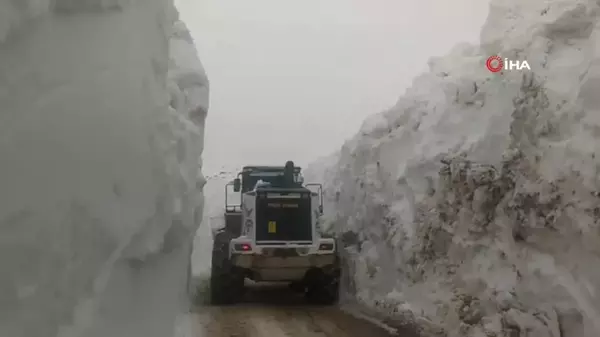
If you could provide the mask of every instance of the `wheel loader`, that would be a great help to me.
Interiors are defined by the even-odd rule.
[[[285,166],[244,166],[235,179],[225,186],[225,226],[215,233],[212,254],[212,271],[210,283],[211,302],[216,305],[233,304],[243,299],[245,278],[258,282],[288,282],[292,288],[302,291],[309,303],[329,305],[337,302],[339,294],[340,264],[338,245],[335,238],[321,236],[319,222],[323,212],[323,190],[321,184],[304,184],[300,167],[295,166],[292,161],[288,161]],[[239,202],[229,203],[228,192],[239,193]]]

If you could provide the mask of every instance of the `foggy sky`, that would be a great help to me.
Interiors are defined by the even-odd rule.
[[[175,0],[182,17],[190,29],[211,83],[211,104],[207,125],[204,156],[205,172],[210,173],[221,168],[249,164],[281,164],[289,158],[302,165],[338,149],[346,139],[354,135],[366,116],[393,106],[415,76],[426,70],[428,57],[442,55],[459,41],[478,42],[480,29],[487,15],[488,2],[480,0],[416,0],[412,1],[390,0]]]

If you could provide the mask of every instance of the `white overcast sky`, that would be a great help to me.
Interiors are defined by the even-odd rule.
[[[211,83],[211,104],[207,125],[204,157],[206,173],[225,167],[247,164],[281,164],[289,158],[302,165],[338,149],[346,139],[355,134],[365,117],[394,105],[415,76],[424,71],[429,57],[445,54],[457,42],[478,42],[480,29],[488,13],[488,1],[481,0],[181,0],[175,0],[182,17],[190,29]]]

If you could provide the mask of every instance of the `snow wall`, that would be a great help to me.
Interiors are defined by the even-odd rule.
[[[600,336],[600,175],[600,66],[598,2],[585,0],[530,1],[492,0],[487,21],[482,29],[480,46],[458,45],[447,56],[430,60],[430,71],[418,77],[393,108],[368,118],[359,132],[335,155],[308,167],[307,180],[323,179],[326,184],[326,212],[329,225],[342,236],[348,256],[346,292],[362,304],[383,314],[417,324],[428,334],[454,336],[567,337]],[[484,61],[495,54],[514,60],[528,60],[532,70],[488,72]]]
[[[92,337],[159,337],[172,336],[177,313],[187,309],[186,283],[193,237],[202,215],[204,177],[201,173],[204,125],[208,104],[208,82],[188,32],[170,1],[150,0],[109,1],[95,0],[0,0],[0,336],[23,337],[81,336]]]

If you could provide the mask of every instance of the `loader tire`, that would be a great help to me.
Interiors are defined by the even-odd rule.
[[[316,305],[334,305],[338,303],[339,297],[339,289],[340,279],[338,273],[328,273],[316,268],[315,270],[311,270],[307,276],[307,289],[306,287],[305,297],[308,303]]]
[[[241,270],[233,265],[229,259],[228,248],[228,241],[225,243],[219,240],[215,240],[212,255],[212,262],[210,282],[210,294],[211,304],[216,305],[225,305],[234,304],[240,301],[243,296],[244,284],[244,275]]]

